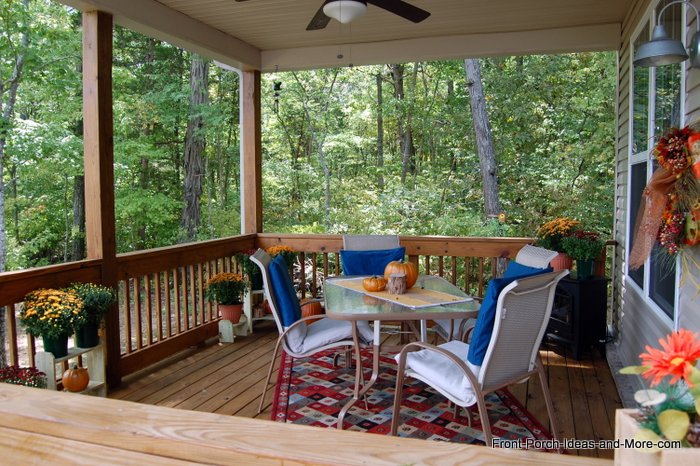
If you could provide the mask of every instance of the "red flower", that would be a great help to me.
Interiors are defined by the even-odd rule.
[[[700,341],[697,334],[681,328],[678,332],[671,333],[666,340],[658,339],[664,351],[646,346],[647,353],[641,354],[642,364],[648,368],[642,375],[648,379],[653,379],[650,384],[655,387],[665,376],[673,376],[669,382],[672,384],[684,378],[691,388],[692,384],[689,380],[690,373],[700,355]]]

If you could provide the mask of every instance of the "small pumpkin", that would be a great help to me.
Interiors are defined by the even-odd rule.
[[[63,385],[66,390],[73,392],[79,392],[85,389],[89,383],[89,374],[87,368],[79,367],[74,365],[65,371],[62,378]]]
[[[416,283],[418,277],[418,273],[417,268],[413,262],[391,261],[386,267],[384,273],[384,277],[387,281],[391,274],[404,274],[406,277],[406,288],[409,289]]]
[[[308,298],[301,299],[301,302],[302,318],[317,315],[324,314],[324,310],[321,303],[317,301],[313,301]],[[309,323],[316,322],[313,321]]]
[[[384,290],[386,287],[387,281],[384,277],[376,276],[372,276],[364,279],[362,283],[365,290],[372,292],[376,292]]]

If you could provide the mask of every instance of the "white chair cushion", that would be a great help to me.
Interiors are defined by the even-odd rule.
[[[305,321],[299,324],[287,334],[287,344],[291,350],[298,353],[302,351],[306,335],[307,335],[309,326]]]
[[[469,380],[455,363],[435,351],[425,349],[420,351],[407,353],[406,367],[437,388],[447,393],[454,398],[461,401],[466,406],[472,406],[476,401],[476,396]],[[450,341],[437,347],[448,351],[467,363],[468,367],[478,380],[479,368],[468,363],[467,356],[469,345],[460,341]],[[398,362],[398,354],[395,358]]]
[[[529,267],[540,268],[544,268],[548,267],[550,262],[558,255],[558,252],[539,247],[528,245],[526,245],[522,248],[521,248],[515,258],[516,262]]]
[[[342,340],[352,340],[352,327],[349,321],[334,320],[329,318],[324,318],[316,321],[306,329],[306,335],[301,344],[301,352],[305,353],[335,342]],[[373,337],[372,332],[367,322],[358,322],[358,330],[360,338],[365,342],[371,341]]]

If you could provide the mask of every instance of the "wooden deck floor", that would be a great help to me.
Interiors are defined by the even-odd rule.
[[[237,337],[234,344],[215,344],[207,347],[194,349],[146,373],[135,375],[124,381],[123,385],[110,393],[110,397],[148,404],[230,415],[269,419],[273,390],[268,390],[264,411],[257,416],[257,403],[277,334],[269,322],[256,326],[255,334],[245,337]],[[596,350],[593,355],[587,353],[581,361],[574,360],[558,347],[548,347],[541,352],[548,369],[549,382],[558,421],[560,438],[573,438],[590,440],[613,439],[615,410],[622,406],[606,361]],[[537,381],[535,377],[529,382],[512,386],[510,390],[533,415],[544,422],[547,418],[545,404]],[[596,457],[612,458],[613,450],[578,450],[569,453]]]

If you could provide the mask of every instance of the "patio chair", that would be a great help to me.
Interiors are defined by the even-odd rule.
[[[456,405],[455,416],[459,407],[466,407],[469,421],[471,421],[471,406],[477,404],[486,445],[492,445],[493,438],[484,396],[493,391],[511,384],[527,380],[531,376],[537,374],[542,388],[553,435],[557,435],[556,420],[544,370],[539,354],[539,348],[550,317],[556,285],[569,271],[547,273],[519,279],[497,279],[493,285],[502,286],[498,281],[507,282],[498,296],[494,312],[483,307],[491,304],[484,300],[470,345],[457,339],[438,346],[417,342],[406,345],[396,357],[398,365],[391,435],[396,435],[398,426],[404,377],[413,377],[429,385]],[[493,316],[493,328],[479,324],[490,321]]]
[[[343,248],[340,252],[340,258],[344,275],[383,275],[384,269],[389,262],[396,260],[403,260],[405,255],[405,248],[400,246],[398,235],[343,235]]]
[[[353,345],[352,324],[348,321],[334,320],[322,315],[315,315],[301,319],[301,306],[289,275],[287,265],[282,256],[277,256],[274,260],[263,249],[258,249],[250,258],[261,270],[265,297],[269,304],[279,333],[258,407],[258,414],[262,411],[265,395],[270,382],[274,365],[280,346],[291,358],[299,358],[332,348],[346,348],[346,364],[348,364]],[[373,333],[366,322],[359,322],[357,327],[362,344],[373,341]],[[312,300],[304,303],[305,305],[318,300]],[[312,320],[314,325],[308,325]]]
[[[503,275],[504,278],[518,278],[545,273],[551,271],[549,264],[552,259],[557,256],[558,252],[530,245],[526,245],[517,252],[516,259],[510,261]],[[434,328],[435,333],[446,342],[455,339],[462,339],[464,333],[469,326],[474,324],[473,320],[468,321],[458,320],[436,320]]]

